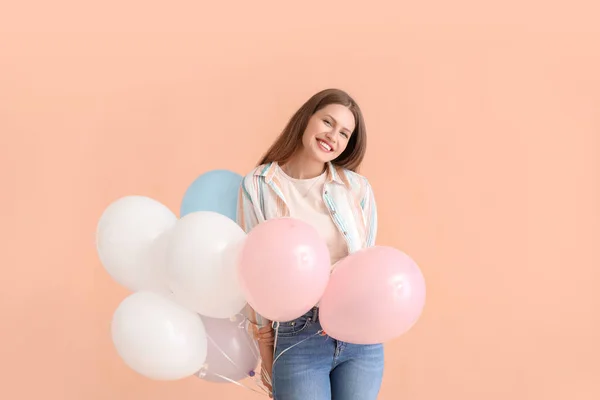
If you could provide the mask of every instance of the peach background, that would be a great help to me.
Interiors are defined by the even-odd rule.
[[[401,248],[419,261],[428,282],[428,306],[419,324],[408,334],[387,346],[386,375],[380,399],[578,399],[600,399],[600,303],[599,280],[600,198],[600,7],[578,0],[563,7],[535,1],[484,2],[463,0],[390,3],[311,2],[171,2],[168,6],[139,1],[69,2],[5,2],[0,8],[1,255],[0,328],[0,399],[248,399],[260,397],[233,386],[214,386],[193,378],[173,383],[150,382],[127,369],[116,355],[109,337],[110,316],[127,292],[110,279],[99,263],[94,248],[94,227],[105,205],[123,194],[151,195],[177,211],[185,188],[199,173],[220,167],[246,173],[295,109],[312,93],[328,86],[350,90],[364,108],[370,135],[369,151],[363,171],[373,182],[381,214],[379,243]]]

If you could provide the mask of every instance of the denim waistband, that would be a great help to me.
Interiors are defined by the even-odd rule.
[[[304,315],[304,317],[312,319],[310,320],[317,323],[319,315],[319,307],[317,306],[315,306]]]
[[[319,307],[315,306],[303,315],[291,321],[284,321],[285,323],[295,321],[301,318],[305,318],[308,319],[313,322],[318,322],[319,316]],[[280,321],[272,321],[271,326],[276,329],[279,325]]]

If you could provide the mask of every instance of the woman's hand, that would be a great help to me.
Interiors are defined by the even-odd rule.
[[[260,344],[267,346],[273,346],[274,344],[274,329],[270,326],[266,326],[259,329],[258,330],[256,334],[256,338]]]

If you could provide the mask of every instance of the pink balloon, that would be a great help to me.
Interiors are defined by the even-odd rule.
[[[329,336],[341,341],[358,344],[372,344],[383,343],[407,332],[416,322],[420,316],[425,304],[426,291],[424,278],[418,266],[409,256],[398,250],[388,247],[377,246],[365,249],[352,254],[336,264],[327,288],[320,303],[319,319],[324,330]]]
[[[298,318],[315,306],[323,294],[328,283],[330,271],[330,256],[326,243],[312,226],[302,221],[292,218],[279,218],[266,221],[258,225],[249,232],[240,255],[240,261],[238,265],[238,274],[243,291],[249,304],[257,313],[270,320],[283,322]]]

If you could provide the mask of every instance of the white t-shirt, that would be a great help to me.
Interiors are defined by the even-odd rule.
[[[348,247],[342,235],[331,217],[322,197],[326,176],[326,172],[314,178],[306,179],[296,179],[288,176],[279,166],[276,172],[280,178],[282,191],[290,210],[290,217],[301,220],[311,225],[316,229],[327,244],[330,254],[332,265],[342,258],[348,255]]]

